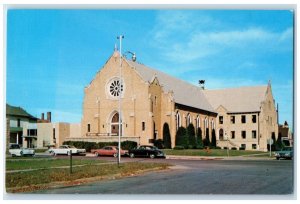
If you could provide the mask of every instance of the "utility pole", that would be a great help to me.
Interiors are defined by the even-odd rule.
[[[118,145],[118,167],[120,166],[121,152],[120,153],[121,147],[121,134],[122,122],[121,117],[122,119],[121,107],[121,103],[122,87],[122,72],[121,68],[122,64],[122,39],[125,37],[122,35],[118,36],[117,39],[119,39],[120,43],[120,58],[119,73],[120,77],[119,78],[119,128]]]

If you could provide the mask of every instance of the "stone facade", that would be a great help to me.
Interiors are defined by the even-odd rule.
[[[122,124],[122,141],[127,139],[137,141],[141,145],[152,144],[155,139],[162,139],[163,123],[169,124],[172,148],[175,144],[176,124],[176,115],[180,114],[182,126],[186,127],[187,116],[190,115],[190,123],[194,123],[196,128],[196,118],[199,117],[202,122],[206,117],[208,121],[213,121],[213,123],[207,122],[207,126],[211,130],[212,126],[208,124],[215,124],[216,113],[211,112],[198,108],[194,108],[181,104],[177,104],[174,98],[174,94],[170,91],[166,90],[159,78],[154,75],[150,81],[146,81],[139,72],[123,59],[122,64],[122,77],[123,91],[121,96]],[[85,88],[85,92],[83,104],[83,112],[81,132],[82,139],[86,140],[101,141],[115,141],[119,132],[114,130],[118,128],[118,120],[114,121],[114,116],[118,115],[119,101],[119,97],[112,96],[110,92],[110,88],[114,89],[113,84],[113,80],[119,81],[120,62],[119,53],[115,52],[114,54],[97,74],[90,84]]]
[[[217,145],[223,148],[227,148],[231,149],[234,148],[238,149],[242,147],[248,150],[255,150],[268,151],[268,139],[277,139],[278,135],[277,110],[276,111],[270,83],[268,86],[261,87],[260,90],[263,94],[262,96],[262,100],[257,99],[259,104],[258,109],[252,108],[253,111],[246,109],[249,111],[239,112],[231,112],[222,105],[222,101],[216,110],[218,115],[216,126],[217,132]],[[238,100],[238,95],[236,95],[236,98],[232,97],[232,100]],[[240,105],[241,106],[245,105],[242,102]],[[244,95],[248,94],[245,90]],[[232,92],[234,93],[234,89]],[[250,101],[247,103],[251,103]]]

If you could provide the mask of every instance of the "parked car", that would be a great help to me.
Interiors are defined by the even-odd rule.
[[[35,155],[35,151],[34,149],[24,148],[19,146],[21,145],[17,144],[10,144],[9,147],[9,152],[11,155],[12,156],[33,156]]]
[[[158,147],[146,145],[143,145],[136,148],[129,150],[129,155],[131,158],[138,157],[149,157],[153,159],[153,158],[157,157],[161,157],[165,158],[166,157],[165,153],[157,148]]]
[[[86,154],[86,150],[84,149],[79,149],[71,145],[63,145],[58,148],[53,148],[49,149],[49,153],[53,155],[54,156],[59,154],[63,154],[70,155],[72,151],[72,155],[75,154],[81,154],[85,155]]]
[[[117,157],[118,155],[118,147],[116,146],[106,146],[100,149],[91,149],[91,153],[95,154],[95,156],[112,156]],[[120,149],[121,156],[128,155],[128,151],[126,150],[124,150]]]
[[[279,158],[292,159],[293,157],[293,151],[292,147],[286,147],[282,148],[280,151],[276,151],[274,154],[277,160],[281,159]]]

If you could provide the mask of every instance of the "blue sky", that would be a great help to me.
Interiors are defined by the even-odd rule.
[[[51,111],[53,122],[80,122],[81,118],[84,87],[92,80],[98,70],[102,67],[113,51],[115,43],[118,43],[116,36],[121,34],[125,35],[122,46],[124,51],[136,52],[138,61],[196,85],[199,79],[206,79],[206,89],[213,89],[242,86],[265,85],[271,80],[273,94],[276,102],[279,103],[279,122],[283,123],[286,119],[292,126],[293,108],[293,12],[288,10],[117,10],[8,10],[7,21],[7,36],[6,99],[9,104],[22,107],[35,116],[39,118],[42,112]]]

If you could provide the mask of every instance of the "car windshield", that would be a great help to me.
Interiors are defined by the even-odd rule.
[[[67,146],[70,148],[77,148],[75,146],[71,145]]]

